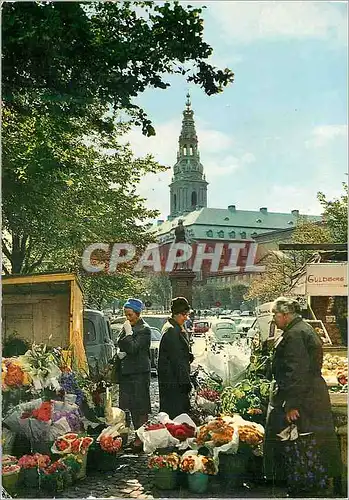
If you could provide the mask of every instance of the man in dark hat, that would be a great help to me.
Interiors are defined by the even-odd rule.
[[[190,409],[190,393],[191,389],[190,368],[190,363],[194,360],[190,347],[184,324],[188,317],[190,306],[187,300],[183,297],[178,297],[172,300],[171,309],[172,314],[163,328],[159,351],[158,370],[158,374],[160,405],[160,411],[166,412],[171,418],[174,418],[182,413],[187,413]]]

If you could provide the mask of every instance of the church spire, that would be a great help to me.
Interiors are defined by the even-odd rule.
[[[174,167],[174,173],[171,185],[171,216],[181,213],[189,212],[199,207],[207,207],[207,183],[203,171],[203,165],[201,164],[198,146],[198,139],[195,128],[194,113],[191,107],[191,101],[189,91],[186,95],[186,101],[183,113],[182,125],[178,143],[177,161]]]

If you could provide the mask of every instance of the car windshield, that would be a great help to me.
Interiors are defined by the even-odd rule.
[[[160,341],[161,339],[161,334],[159,330],[155,329],[151,329],[151,340],[154,341]]]
[[[246,319],[242,320],[239,326],[244,327],[249,327],[253,325],[256,320],[254,319],[256,318],[248,318],[250,319]]]

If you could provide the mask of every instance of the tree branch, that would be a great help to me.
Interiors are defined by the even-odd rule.
[[[7,268],[6,267],[4,263],[2,263],[2,268],[4,272],[6,275],[10,275],[11,274]]]
[[[12,255],[10,251],[7,247],[4,241],[2,239],[2,249],[4,254],[10,261],[12,264]]]
[[[28,266],[26,274],[29,274],[33,272],[42,262],[46,255],[46,251],[45,253],[44,251],[40,258],[36,261],[30,266]]]

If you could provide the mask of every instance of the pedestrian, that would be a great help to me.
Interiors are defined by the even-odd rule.
[[[142,301],[131,297],[124,305],[124,312],[126,319],[119,337],[117,344],[119,350],[117,355],[120,360],[119,389],[119,408],[130,411],[135,431],[148,421],[148,416],[151,411],[150,392],[150,377],[151,367],[150,356],[151,330],[149,326],[141,317],[141,312],[144,307]],[[137,436],[132,446],[134,451],[141,451],[142,447],[142,443]]]
[[[272,364],[273,379],[267,417],[264,448],[264,462],[266,479],[275,481],[286,480],[290,495],[299,497],[316,496],[320,492],[325,490],[329,478],[338,478],[342,472],[342,467],[338,441],[335,433],[328,390],[325,382],[321,375],[323,352],[320,338],[310,325],[303,320],[300,314],[300,306],[297,300],[281,297],[274,302],[272,310],[276,326],[284,332],[276,341]]]
[[[188,413],[190,409],[190,394],[191,388],[190,365],[194,358],[192,354],[188,338],[184,328],[184,324],[188,316],[190,309],[188,302],[184,297],[178,297],[172,300],[171,309],[171,316],[163,327],[159,350],[158,369],[159,396],[160,398],[160,411],[167,413],[171,419],[183,413]]]

